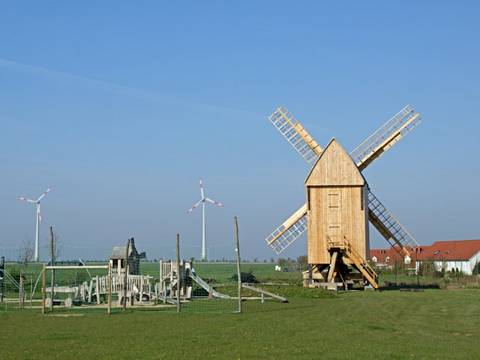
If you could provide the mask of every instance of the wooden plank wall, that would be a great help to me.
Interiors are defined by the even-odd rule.
[[[366,201],[364,194],[365,186],[329,186],[327,187],[308,187],[308,260],[310,264],[330,264],[330,255],[328,249],[328,237],[333,241],[340,241],[345,240],[349,241],[355,251],[366,260],[368,248],[368,223]]]

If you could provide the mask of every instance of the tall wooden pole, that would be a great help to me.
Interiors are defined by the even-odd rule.
[[[23,309],[24,307],[24,298],[25,300],[24,291],[24,279],[25,279],[23,271],[20,273],[19,284],[19,308]]]
[[[33,303],[33,277],[31,274],[30,279],[30,306],[32,309]]]
[[[180,292],[181,284],[180,263],[180,236],[177,232],[176,243],[176,252],[177,264],[176,268],[177,276],[177,310],[178,314],[181,310],[180,303]]]
[[[128,279],[128,260],[130,244],[130,239],[128,239],[126,249],[125,259],[124,266],[124,276],[123,298],[124,300],[123,305],[123,309],[125,312],[127,305],[127,289],[128,283],[127,285]]]
[[[54,227],[50,226],[50,244],[51,262],[51,266],[55,266],[55,240],[53,228]],[[54,295],[55,271],[53,268],[51,271],[51,293],[50,297],[51,297],[50,307],[50,311],[53,311],[54,299]]]
[[[46,269],[45,264],[43,264],[42,277],[42,314],[45,314],[45,307],[46,289]]]
[[[112,283],[111,264],[109,261],[108,270],[108,309],[107,311],[109,315],[111,314],[112,296]]]
[[[3,303],[5,290],[4,284],[5,274],[5,258],[2,256],[0,260],[0,303]]]
[[[238,312],[241,313],[242,311],[242,301],[241,294],[242,286],[241,273],[241,269],[240,260],[241,262],[240,251],[239,235],[238,224],[238,220],[236,216],[234,218],[234,228],[235,248],[237,260],[237,266],[238,288]]]

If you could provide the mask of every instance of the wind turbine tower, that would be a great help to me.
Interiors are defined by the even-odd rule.
[[[25,201],[36,206],[36,219],[35,238],[34,261],[37,262],[39,261],[39,230],[40,222],[42,221],[41,212],[41,200],[52,190],[49,188],[37,198],[37,200],[30,199],[25,197],[20,197],[19,199],[23,201]]]
[[[202,239],[201,256],[201,260],[204,261],[207,259],[206,252],[206,204],[207,202],[220,207],[224,206],[222,203],[211,199],[205,196],[205,192],[203,183],[202,179],[199,179],[200,191],[201,199],[191,207],[187,212],[190,213],[201,204],[202,206]]]

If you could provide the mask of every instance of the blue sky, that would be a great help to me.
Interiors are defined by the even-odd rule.
[[[411,104],[423,115],[423,122],[414,132],[364,172],[373,191],[423,244],[442,239],[479,238],[480,171],[478,148],[480,127],[478,119],[480,44],[479,5],[475,1],[257,2],[115,2],[1,2],[0,8],[0,252],[13,258],[23,241],[34,239],[34,209],[17,200],[19,195],[38,196],[48,185],[54,188],[43,203],[42,245],[46,244],[47,225],[53,224],[62,240],[64,257],[105,258],[112,247],[135,235],[138,247],[152,257],[173,257],[175,233],[181,232],[184,256],[200,256],[200,211],[187,216],[186,211],[199,197],[198,176],[204,177],[209,197],[225,202],[225,209],[208,208],[208,246],[211,257],[233,257],[232,217],[239,216],[243,255],[249,259],[274,257],[262,239],[304,201],[303,181],[307,172],[305,164],[266,119],[276,106],[285,105],[322,145],[335,136],[349,151],[405,105]],[[294,257],[307,251],[303,238],[283,255]],[[388,245],[372,230],[372,246]]]

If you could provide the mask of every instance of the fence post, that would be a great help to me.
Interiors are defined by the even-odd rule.
[[[236,216],[234,218],[234,231],[236,258],[237,265],[238,291],[238,312],[241,313],[242,311],[242,299],[241,294],[242,290],[241,269],[240,261],[241,263],[240,250],[239,236],[238,225],[238,220]]]
[[[22,272],[20,273],[19,284],[19,308],[23,309],[24,307],[24,273]]]
[[[33,275],[31,275],[30,278],[30,308],[34,307],[33,306]]]
[[[181,309],[180,302],[180,290],[181,284],[180,263],[180,244],[179,246],[180,240],[180,236],[177,232],[176,243],[176,253],[177,263],[176,267],[177,275],[177,313],[180,313]]]
[[[123,293],[123,301],[124,299],[123,305],[123,309],[125,312],[127,305],[127,289],[128,283],[127,285],[128,277],[128,260],[130,243],[130,239],[128,239],[126,249],[125,259],[124,266],[124,272],[125,272],[124,276]]]
[[[54,227],[50,226],[50,246],[51,258],[50,265],[53,266],[55,265],[55,254],[54,233],[53,228]],[[53,268],[51,271],[51,294],[50,311],[53,311],[54,301],[55,271]]]
[[[111,263],[109,260],[108,271],[108,305],[107,312],[110,316],[111,313],[112,297],[112,280],[111,267]]]
[[[5,258],[2,256],[0,260],[0,303],[3,303],[4,299],[4,286],[5,268]]]
[[[46,281],[46,268],[45,264],[43,264],[42,277],[42,314],[45,314],[45,305]]]

